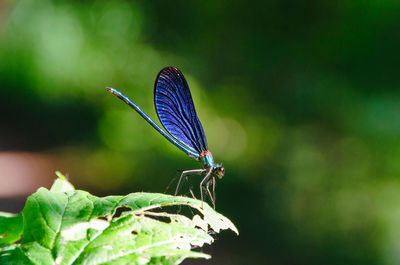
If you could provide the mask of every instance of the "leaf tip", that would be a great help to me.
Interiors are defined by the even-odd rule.
[[[66,177],[59,171],[55,171],[55,173],[59,179],[63,180],[64,182],[66,179]]]
[[[65,175],[63,175],[60,171],[56,171],[55,173],[58,177],[55,181],[50,190],[54,192],[65,192],[75,190],[74,186],[69,182],[68,181]]]

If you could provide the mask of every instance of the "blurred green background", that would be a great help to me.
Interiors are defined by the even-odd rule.
[[[164,139],[136,113],[106,91],[104,86],[111,86],[125,93],[151,117],[158,121],[153,104],[153,86],[157,73],[165,66],[178,66],[186,76],[214,158],[225,166],[226,174],[217,184],[217,210],[231,219],[239,228],[240,236],[227,232],[217,236],[216,244],[203,250],[214,255],[211,261],[187,261],[183,264],[308,264],[400,264],[400,93],[399,88],[400,2],[392,0],[340,1],[317,0],[295,1],[284,0],[248,1],[14,1],[0,1],[0,150],[1,210],[19,211],[27,195],[42,185],[49,187],[56,169],[68,174],[75,186],[98,195],[121,194],[138,191],[163,192],[178,170],[198,168],[198,164]],[[199,178],[193,177],[192,182],[196,188]]]

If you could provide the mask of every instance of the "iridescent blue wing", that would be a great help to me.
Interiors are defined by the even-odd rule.
[[[155,82],[154,97],[156,111],[160,121],[164,127],[173,137],[186,146],[200,154],[203,151],[207,151],[208,149],[207,141],[200,121],[196,113],[190,91],[187,83],[181,71],[174,67],[166,67],[160,71]]]

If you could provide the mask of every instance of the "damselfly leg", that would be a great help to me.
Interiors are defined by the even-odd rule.
[[[208,194],[209,194],[211,201],[213,205],[214,210],[215,208],[215,178],[213,175],[212,179],[210,179],[207,181],[206,188]],[[213,184],[212,188],[213,190],[213,192],[212,195],[209,189],[209,187],[211,183]]]
[[[190,183],[188,177],[194,175],[200,175],[205,172],[207,172],[205,176],[200,183],[200,189],[201,201],[205,200],[204,199],[203,193],[203,189],[207,192],[208,196],[209,196],[215,210],[215,176],[212,175],[213,171],[211,167],[210,169],[200,169],[188,170],[182,171],[182,172],[179,178],[177,186],[175,192],[175,196],[177,195],[181,187],[181,183],[183,178],[185,178],[186,182],[190,185]],[[189,191],[193,198],[196,199],[196,198],[191,188],[189,186]],[[212,192],[211,194],[210,187],[211,183],[212,185]],[[212,178],[210,180],[210,176],[212,176]]]
[[[180,187],[183,176],[184,177],[186,178],[191,175],[199,175],[206,171],[206,169],[196,169],[192,170],[186,170],[182,172],[177,185],[176,190],[174,195],[176,196],[178,194]],[[191,191],[192,196],[194,196],[193,192]]]
[[[213,171],[213,170],[214,169],[210,168],[207,173],[205,177],[204,177],[200,183],[200,187],[201,201],[204,201],[203,192],[203,187],[204,183],[206,183],[211,175]]]

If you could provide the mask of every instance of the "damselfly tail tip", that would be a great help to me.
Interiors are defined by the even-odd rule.
[[[106,90],[107,88],[108,92],[110,92],[110,93],[115,95],[115,91],[116,93],[115,89],[114,89],[110,87],[106,87]]]

